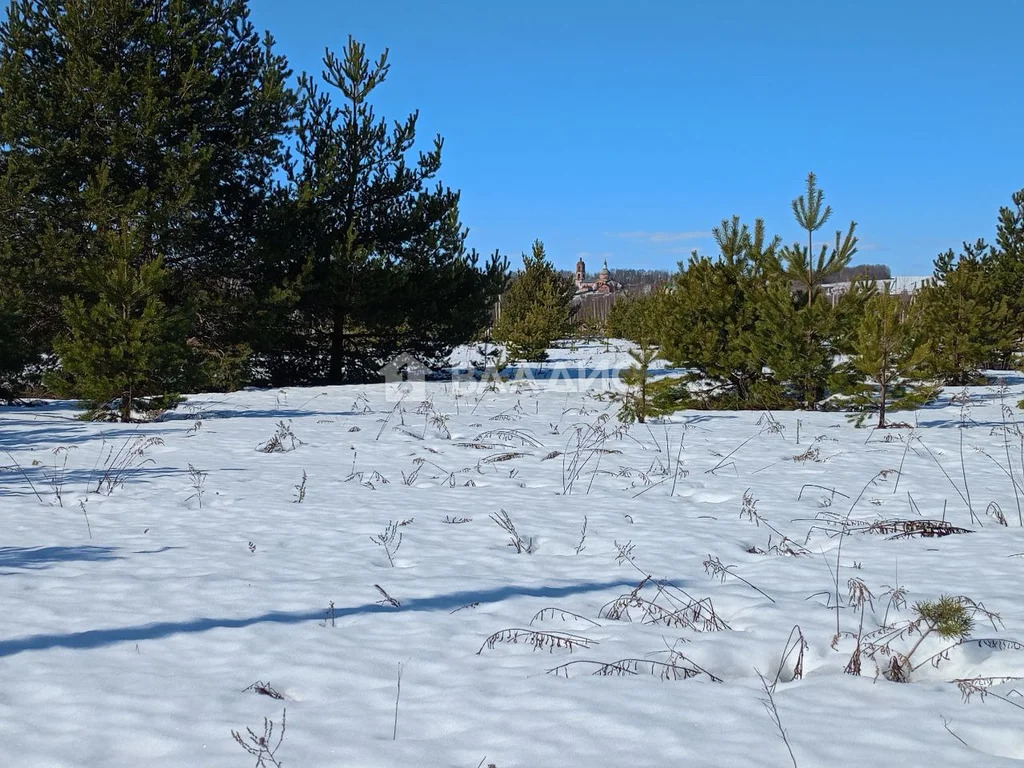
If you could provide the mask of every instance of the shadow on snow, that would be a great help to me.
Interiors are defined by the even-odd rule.
[[[124,559],[115,553],[117,548],[98,546],[54,546],[50,547],[0,547],[0,568],[42,569],[48,568],[57,563],[72,561],[106,561]]]
[[[325,620],[325,610],[320,609],[312,611],[274,611],[242,618],[198,618],[189,620],[153,623],[127,627],[100,629],[61,634],[41,634],[0,641],[0,658],[28,651],[41,651],[55,648],[94,649],[122,642],[136,642],[166,638],[174,635],[198,633],[216,629],[244,628],[258,624],[296,624]],[[371,603],[350,607],[334,607],[334,620],[348,616],[368,614],[398,614],[411,611],[450,611],[474,602],[495,603],[513,597],[541,597],[550,599],[620,587],[635,587],[636,580],[621,579],[603,582],[593,582],[553,587],[506,586],[488,590],[457,592],[434,597],[408,599],[398,608]]]

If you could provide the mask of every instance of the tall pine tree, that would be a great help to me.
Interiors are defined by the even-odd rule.
[[[294,106],[286,60],[274,53],[272,38],[259,35],[249,20],[248,0],[13,0],[0,27],[0,239],[13,245],[0,260],[0,278],[18,270],[29,300],[23,311],[36,348],[44,351],[61,328],[62,318],[51,310],[59,296],[77,296],[105,225],[91,219],[86,193],[103,176],[107,207],[132,224],[142,260],[160,254],[171,273],[165,299],[191,310],[193,349],[219,350],[245,343],[245,324],[255,285],[259,240],[266,229],[275,169],[279,167]]]
[[[992,286],[999,296],[1006,299],[1008,310],[1013,321],[1013,335],[997,352],[997,363],[1004,368],[1014,367],[1014,356],[1019,353],[1024,339],[1024,188],[1012,195],[1012,205],[1000,208],[997,226],[996,246],[988,253],[985,263],[990,275]]]
[[[287,164],[290,191],[288,244],[282,269],[296,280],[298,302],[279,317],[287,347],[269,356],[278,381],[300,364],[302,380],[334,383],[373,380],[379,368],[400,351],[414,354],[428,364],[439,364],[454,345],[468,341],[486,325],[491,304],[503,288],[508,263],[496,254],[482,267],[478,255],[465,249],[466,231],[459,222],[459,193],[433,182],[440,170],[443,140],[437,135],[431,148],[411,158],[415,143],[418,112],[390,125],[376,114],[369,97],[387,79],[390,69],[387,50],[374,61],[367,58],[364,45],[350,38],[341,56],[328,51],[324,59],[323,86],[307,73],[300,76],[301,113],[294,152]]]

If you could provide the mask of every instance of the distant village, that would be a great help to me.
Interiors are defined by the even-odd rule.
[[[577,317],[583,325],[603,323],[615,302],[626,295],[646,294],[668,284],[675,273],[665,270],[625,269],[612,272],[605,258],[601,270],[595,274],[588,274],[585,260],[579,257],[573,277],[576,288],[574,300],[578,304]],[[889,266],[878,264],[846,267],[834,277],[833,281],[822,286],[822,292],[834,302],[849,290],[855,279],[865,276],[872,280],[880,291],[887,289],[894,294],[913,295],[934,279],[931,275],[917,276],[892,276]]]

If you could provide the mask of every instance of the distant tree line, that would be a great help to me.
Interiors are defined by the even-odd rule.
[[[823,244],[815,236],[833,214],[813,173],[808,175],[805,192],[793,201],[794,217],[807,234],[807,241],[784,245],[779,237],[769,237],[762,219],[749,226],[736,217],[724,220],[713,232],[719,253],[713,257],[694,252],[662,290],[626,296],[610,306],[604,332],[636,342],[635,365],[628,373],[630,392],[622,412],[637,420],[680,408],[842,408],[877,417],[878,427],[888,426],[891,411],[926,403],[941,385],[963,386],[983,382],[985,368],[1018,368],[1024,340],[1024,189],[1013,195],[1011,205],[999,209],[996,244],[966,243],[958,254],[951,249],[935,258],[933,279],[912,297],[879,289],[875,281],[888,276],[888,268],[849,266],[858,246],[855,222]],[[562,309],[550,331],[514,348],[516,354],[542,354],[556,337],[574,332],[573,317]],[[683,378],[646,379],[654,353],[688,372]],[[850,289],[833,300],[822,288],[844,277],[852,277]],[[497,331],[520,326],[516,314],[508,313]],[[532,262],[525,270],[540,275],[541,262]],[[552,286],[566,279],[552,272]],[[537,302],[521,298],[523,306],[538,307]],[[534,316],[532,328],[544,325]]]
[[[178,392],[235,388],[247,383],[282,385],[373,381],[379,368],[398,352],[411,352],[427,362],[440,362],[455,345],[478,337],[507,278],[507,261],[496,253],[487,260],[468,250],[459,214],[459,193],[440,184],[443,139],[417,143],[417,112],[393,122],[375,113],[371,99],[389,75],[388,53],[372,59],[357,40],[324,56],[322,76],[294,75],[268,32],[261,35],[250,21],[247,0],[13,0],[0,27],[0,399],[12,400],[28,389],[83,398],[98,415],[129,419],[147,409],[165,407]]]

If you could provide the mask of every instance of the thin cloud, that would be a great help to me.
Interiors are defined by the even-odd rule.
[[[878,243],[872,242],[866,242],[864,243],[858,243],[858,250],[864,252],[877,252],[890,250],[888,247]]]
[[[711,237],[712,233],[708,231],[632,231],[630,232],[611,233],[613,237],[637,240],[644,240],[653,243],[666,243],[702,239]]]

